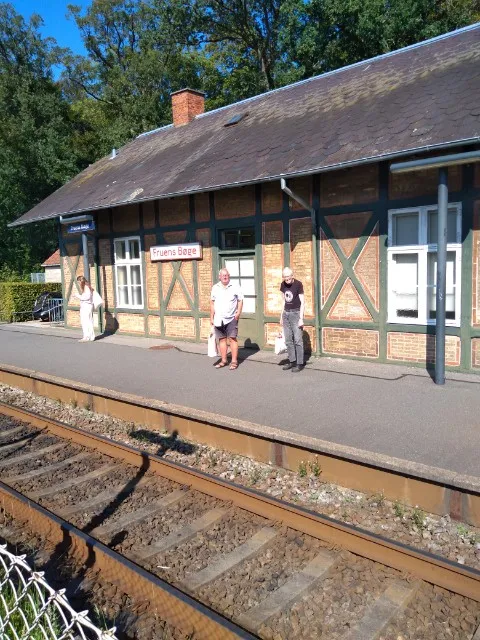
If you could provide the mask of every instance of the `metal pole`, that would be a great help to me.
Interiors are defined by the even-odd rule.
[[[83,274],[85,278],[89,281],[90,281],[88,254],[88,237],[86,233],[82,233],[82,242],[83,258],[84,272]]]
[[[448,201],[448,167],[443,167],[439,169],[438,184],[438,212],[437,245],[437,263],[436,286],[436,338],[435,361],[435,383],[439,385],[445,384],[445,331],[446,309],[445,299],[446,297],[446,269],[447,247],[447,223]]]

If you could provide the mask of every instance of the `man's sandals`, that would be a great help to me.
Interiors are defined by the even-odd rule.
[[[215,365],[216,370],[217,369],[218,369],[226,367],[228,364],[228,362],[224,362],[222,361]],[[236,362],[232,362],[230,365],[229,370],[236,370],[238,367],[238,363]]]

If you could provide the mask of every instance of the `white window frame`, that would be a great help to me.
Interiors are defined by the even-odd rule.
[[[433,212],[438,212],[438,208],[435,204],[430,206],[411,207],[400,209],[393,209],[388,211],[388,273],[387,277],[388,297],[388,323],[414,325],[435,325],[436,320],[427,318],[428,309],[427,304],[428,296],[427,285],[428,263],[428,253],[437,253],[437,244],[428,244],[428,213]],[[407,318],[397,316],[395,306],[395,298],[390,292],[390,275],[395,267],[393,256],[397,254],[413,254],[418,256],[418,318]],[[461,282],[462,246],[461,241],[462,235],[462,203],[448,203],[448,210],[456,209],[456,242],[447,244],[447,252],[455,252],[455,271],[456,275],[455,292],[455,320],[447,319],[445,325],[460,327],[461,309]],[[418,234],[418,244],[395,246],[393,244],[394,220],[397,215],[412,213],[419,215]]]
[[[127,237],[113,238],[114,248],[115,274],[115,284],[117,307],[121,308],[144,309],[144,287],[143,276],[142,253],[142,249],[140,236],[129,236]],[[138,305],[132,303],[132,289],[131,266],[140,266],[140,286],[142,302]],[[127,275],[127,303],[120,304],[118,272],[117,271],[119,266],[127,267],[126,271]],[[137,241],[139,249],[139,258],[130,258],[130,241]],[[123,259],[117,257],[117,242],[126,242],[125,258]]]

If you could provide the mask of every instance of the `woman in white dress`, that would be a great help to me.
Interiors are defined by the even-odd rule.
[[[83,275],[76,278],[80,288],[80,295],[75,294],[75,297],[80,300],[80,317],[83,333],[83,337],[80,342],[94,341],[95,339],[93,319],[93,289],[90,284]]]

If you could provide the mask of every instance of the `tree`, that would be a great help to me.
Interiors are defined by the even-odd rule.
[[[96,135],[97,147],[94,152],[96,157],[106,154],[113,146],[117,147],[141,132],[171,123],[171,92],[185,86],[201,88],[201,55],[191,37],[191,6],[182,0],[156,1],[146,2],[139,0],[94,0],[83,14],[79,6],[70,5],[69,9],[79,28],[88,54],[88,58],[70,57],[66,60],[66,71],[62,77],[70,98],[78,102],[74,108],[88,118]]]
[[[476,0],[388,0],[310,0],[305,7],[305,15],[293,16],[290,25],[289,42],[292,58],[303,71],[306,77],[334,69],[401,48],[473,23],[480,18],[480,3]]]
[[[55,247],[57,243],[56,231],[51,224],[12,230],[7,230],[7,224],[35,205],[77,173],[82,164],[72,145],[72,135],[76,125],[67,103],[52,76],[52,65],[58,62],[63,53],[52,39],[43,39],[38,30],[42,20],[34,14],[28,23],[16,13],[12,5],[3,3],[0,6],[0,263],[19,273],[28,272],[34,265],[43,261]]]

